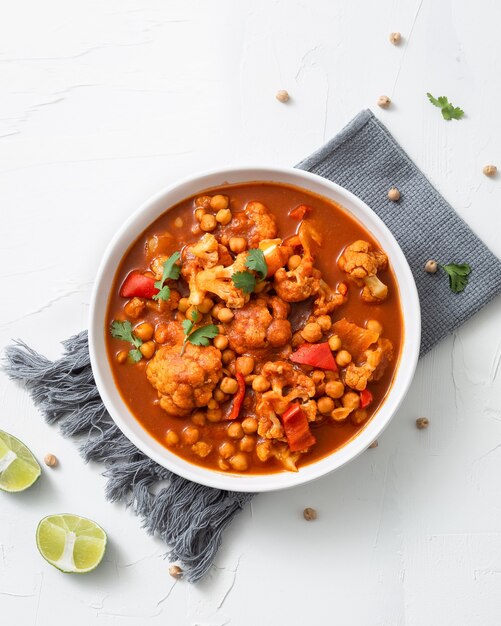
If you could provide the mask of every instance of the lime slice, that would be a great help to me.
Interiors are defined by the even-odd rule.
[[[0,431],[0,489],[9,492],[18,492],[23,491],[33,485],[39,477],[41,473],[40,466],[31,452],[21,441],[4,431]]]
[[[63,514],[59,515],[53,515],[43,518],[38,525],[36,536],[37,546],[43,557],[51,564],[65,573],[86,573],[96,568],[102,560],[106,547],[107,537],[105,531],[97,524],[91,520],[73,514]]]

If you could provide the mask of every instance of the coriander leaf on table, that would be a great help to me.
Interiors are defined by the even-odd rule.
[[[249,269],[256,272],[262,280],[267,276],[268,272],[268,268],[263,251],[258,248],[249,250],[245,263],[245,266]]]
[[[471,267],[467,264],[457,264],[451,263],[449,264],[439,266],[449,275],[449,286],[454,293],[459,293],[463,291],[468,283],[469,275],[471,272]]]
[[[447,97],[443,96],[436,98],[429,92],[426,95],[431,103],[435,106],[441,109],[442,117],[449,122],[452,118],[458,120],[462,118],[465,112],[460,108],[453,105],[449,102]]]
[[[165,281],[169,279],[176,280],[180,277],[180,267],[176,263],[180,258],[180,254],[177,250],[163,263],[163,270],[162,279],[155,282],[155,287],[160,291],[152,297],[156,300],[158,299],[167,300],[170,298],[170,288],[166,285],[164,285]]]
[[[246,271],[240,271],[232,274],[232,280],[235,286],[243,291],[248,294],[254,290],[256,283],[256,279],[254,275],[250,272]]]

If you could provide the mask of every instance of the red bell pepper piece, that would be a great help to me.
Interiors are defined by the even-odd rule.
[[[304,219],[305,215],[311,213],[313,209],[307,205],[302,204],[288,212],[288,216],[296,220],[300,221]]]
[[[361,408],[366,408],[373,400],[373,396],[371,392],[367,389],[365,389],[360,392],[360,404]]]
[[[234,397],[232,408],[228,419],[232,420],[236,419],[239,415],[243,402],[245,395],[245,381],[244,377],[241,373],[237,372],[236,376],[238,384],[238,389]]]
[[[302,344],[295,352],[290,355],[290,360],[296,363],[313,366],[324,370],[337,371],[338,368],[331,350],[327,342],[315,344],[306,343]]]
[[[155,286],[155,282],[154,278],[146,276],[136,269],[128,274],[121,287],[120,292],[120,296],[127,298],[137,297],[150,299],[159,291]]]
[[[312,434],[309,427],[308,421],[305,414],[301,408],[299,403],[296,402],[287,409],[282,416],[282,420],[289,447],[292,452],[297,451],[304,450],[316,443],[316,439]]]

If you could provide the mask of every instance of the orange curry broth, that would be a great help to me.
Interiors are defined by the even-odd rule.
[[[144,255],[145,242],[153,235],[169,231],[178,243],[165,253],[169,254],[199,239],[201,235],[193,235],[190,229],[198,223],[194,216],[194,199],[200,195],[220,193],[229,195],[231,212],[242,211],[248,201],[255,200],[263,202],[275,216],[278,226],[278,236],[284,239],[296,231],[299,223],[288,216],[288,212],[299,204],[306,204],[314,208],[309,216],[323,236],[323,246],[315,251],[315,265],[321,270],[323,279],[332,287],[347,279],[337,265],[337,260],[346,246],[356,240],[364,239],[380,250],[380,245],[363,226],[333,201],[298,188],[284,184],[268,182],[253,182],[233,185],[225,185],[201,192],[181,202],[163,214],[139,235],[122,260],[116,273],[108,304],[105,333],[109,361],[117,387],[124,401],[140,424],[159,442],[166,447],[165,436],[171,428],[179,434],[184,426],[192,423],[189,417],[173,417],[161,409],[157,401],[157,392],[148,381],[145,372],[147,362],[144,358],[137,364],[119,364],[114,356],[125,347],[124,342],[110,337],[109,326],[114,319],[126,319],[122,308],[128,300],[119,296],[119,290],[126,276],[135,268],[145,272],[149,267]],[[388,298],[381,304],[365,303],[360,296],[361,289],[349,282],[348,301],[332,313],[333,322],[344,317],[363,327],[368,319],[377,319],[383,326],[383,337],[390,339],[394,348],[394,358],[379,381],[369,383],[374,399],[368,408],[369,419],[361,425],[355,425],[348,419],[343,424],[327,420],[321,425],[310,425],[317,442],[309,452],[299,457],[298,467],[319,460],[343,446],[363,429],[382,403],[391,385],[398,363],[403,334],[403,324],[396,280],[392,271],[388,269],[377,274],[389,289]],[[227,439],[226,428],[228,422],[208,423],[200,428],[201,438],[216,444],[208,457],[202,459],[191,451],[191,447],[176,447],[168,449],[190,462],[219,471],[217,464],[217,442]],[[273,457],[264,463],[257,460],[252,452],[252,460],[246,473],[270,473],[285,471],[281,463]],[[304,303],[292,303],[291,322],[295,332],[297,320],[304,324],[308,312]],[[154,325],[165,318],[146,308],[139,319],[132,322],[147,321]],[[245,405],[253,405],[248,398],[254,392],[247,386]],[[173,224],[177,217],[182,217],[183,224],[180,228]],[[240,419],[248,414],[244,405]]]

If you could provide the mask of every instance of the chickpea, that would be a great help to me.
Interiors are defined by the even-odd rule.
[[[226,471],[230,469],[230,465],[224,460],[223,459],[219,459],[218,462],[218,466],[222,471]]]
[[[200,222],[200,227],[202,231],[207,232],[211,232],[215,230],[217,226],[217,222],[215,216],[211,214],[205,214],[202,218]]]
[[[213,398],[212,398],[208,401],[207,405],[208,409],[218,409],[219,407],[219,403]]]
[[[192,451],[199,456],[199,457],[204,458],[208,456],[212,450],[212,445],[206,442],[202,441],[198,441],[198,442],[192,445]]]
[[[488,176],[489,177],[495,176],[497,172],[497,168],[496,166],[491,164],[492,165],[488,165],[484,166],[483,171],[484,175]]]
[[[193,322],[194,322],[200,318],[200,316],[197,307],[196,307],[192,305],[186,310],[185,314],[187,319]]]
[[[389,190],[387,195],[389,200],[393,202],[397,202],[400,200],[401,194],[399,190],[394,187]]]
[[[302,336],[300,331],[295,332],[292,337],[291,344],[292,348],[295,349],[297,348],[304,343],[304,340]]]
[[[221,309],[225,307],[224,306],[222,303],[218,302],[213,307],[211,311],[211,314],[214,319],[218,319],[218,315]]]
[[[329,414],[334,408],[335,407],[333,399],[327,396],[322,396],[324,397],[319,398],[317,402],[318,410],[323,414]]]
[[[385,95],[381,95],[383,96],[380,96],[377,102],[378,106],[382,108],[387,108],[389,107],[391,103],[391,99],[387,96]]]
[[[219,194],[217,194],[211,198],[210,203],[210,207],[214,210],[218,211],[222,209],[227,209],[229,205],[229,197]]]
[[[316,321],[319,326],[324,333],[330,330],[330,329],[332,325],[332,321],[329,315],[320,315],[317,319]]]
[[[195,199],[195,206],[207,209],[210,207],[211,199],[211,197],[207,195],[203,196],[200,196]]]
[[[236,454],[229,459],[230,464],[233,469],[237,471],[244,471],[248,469],[248,463],[247,456],[241,452]]]
[[[291,270],[292,271],[296,269],[300,265],[302,258],[298,255],[292,255],[288,260],[287,264],[290,271]]]
[[[179,438],[178,434],[174,431],[173,430],[169,430],[166,434],[166,442],[168,446],[174,446],[178,444],[179,442]]]
[[[239,446],[240,450],[244,452],[251,452],[254,450],[256,443],[256,439],[254,436],[250,435],[245,435],[240,441]]]
[[[194,426],[189,425],[184,428],[182,432],[182,438],[185,444],[192,445],[196,443],[200,437],[200,433],[199,429]]]
[[[247,242],[245,238],[241,237],[231,237],[229,240],[229,246],[230,250],[236,254],[244,252],[247,247]]]
[[[342,397],[344,392],[344,386],[342,382],[333,380],[326,383],[325,388],[325,392],[330,398],[338,399]]]
[[[146,341],[150,340],[153,336],[154,332],[154,328],[152,324],[148,322],[143,322],[139,324],[134,328],[134,334],[142,340]]]
[[[117,353],[115,357],[118,363],[122,364],[126,362],[128,357],[128,353],[126,350],[122,350]]]
[[[191,418],[192,422],[197,426],[204,426],[206,422],[206,416],[204,412],[202,411],[196,411],[192,414]]]
[[[207,412],[207,420],[212,423],[216,423],[221,421],[223,417],[223,413],[221,409],[219,408],[215,408],[217,409],[208,409]]]
[[[183,574],[183,572],[182,568],[177,565],[170,565],[168,570],[170,576],[177,579],[182,578]]]
[[[227,459],[234,455],[236,450],[234,443],[230,441],[223,441],[220,445],[218,449],[218,451],[220,455],[223,459]]]
[[[154,335],[154,339],[157,344],[163,344],[169,339],[168,324],[160,322],[155,328]]]
[[[342,343],[340,337],[337,335],[333,335],[328,339],[329,346],[332,351],[336,351],[340,350]]]
[[[324,382],[325,378],[325,372],[321,370],[314,370],[311,374],[311,378],[315,385],[318,385]]]
[[[256,432],[258,427],[258,423],[256,418],[252,417],[246,417],[242,422],[242,428],[245,434],[252,434]]]
[[[236,393],[238,389],[238,381],[233,378],[228,377],[224,377],[220,384],[220,390],[226,394],[231,394],[231,395]]]
[[[322,330],[319,324],[315,322],[312,322],[305,325],[301,332],[301,335],[306,342],[314,343],[320,340],[322,336]]]
[[[197,208],[199,209],[196,209],[194,214],[197,221],[200,223],[204,215],[206,215],[206,211],[202,208]]]
[[[212,300],[205,296],[202,302],[198,307],[199,312],[203,314],[206,314],[210,312],[214,304]]]
[[[44,462],[47,467],[51,467],[52,468],[57,466],[58,465],[58,461],[57,457],[53,454],[49,453],[44,456]]]
[[[400,42],[402,38],[400,32],[392,32],[391,34],[390,32],[389,38],[390,42],[394,45],[399,45]]]
[[[228,436],[235,439],[239,439],[243,437],[244,436],[244,432],[241,423],[236,421],[231,423],[230,423],[228,427],[227,428],[227,432]]]
[[[223,225],[227,224],[231,221],[232,217],[232,212],[228,209],[221,209],[217,212],[216,217],[216,221]]]
[[[225,350],[228,346],[229,341],[227,337],[223,335],[218,335],[214,338],[213,344],[217,349],[221,350]]]
[[[228,399],[228,395],[224,393],[220,388],[214,390],[213,395],[214,399],[220,404],[224,402]]]
[[[368,416],[367,410],[363,409],[358,409],[353,412],[350,416],[352,422],[356,425],[358,425],[362,423],[367,420]]]
[[[236,355],[234,351],[230,349],[227,349],[223,351],[222,356],[222,361],[224,365],[228,365],[230,362],[234,360]]]
[[[222,308],[221,308],[218,314],[218,318],[220,322],[224,323],[228,323],[233,319],[234,315],[230,308],[224,307]]]
[[[380,322],[376,320],[368,320],[366,324],[366,328],[380,335],[382,334],[383,330],[383,328]]]
[[[156,345],[154,341],[149,341],[147,342],[142,344],[139,348],[140,351],[144,357],[144,358],[149,359],[154,355],[156,349]]]
[[[431,259],[426,262],[426,263],[424,267],[425,272],[430,273],[432,274],[437,272],[438,270],[438,264],[435,260]]]
[[[189,298],[185,297],[184,297],[179,300],[178,307],[179,312],[185,313],[188,309],[190,307]]]
[[[249,356],[241,356],[236,359],[236,371],[240,373],[244,376],[247,376],[251,374],[254,368],[255,364],[254,358]]]
[[[181,228],[183,225],[183,219],[180,217],[176,217],[174,221],[174,226],[177,228]]]
[[[288,102],[290,98],[289,93],[285,90],[282,89],[277,92],[275,97],[279,102],[284,103]]]
[[[306,507],[303,512],[303,516],[306,521],[313,521],[317,519],[317,511],[310,507]]]
[[[359,408],[360,404],[360,397],[358,393],[352,391],[348,391],[341,397],[341,402],[344,408],[351,408],[355,410]]]
[[[270,387],[270,383],[265,377],[261,375],[257,375],[252,382],[252,389],[257,392],[263,393],[269,389]]]
[[[419,429],[424,429],[428,428],[429,424],[429,419],[425,417],[421,417],[416,419],[416,427]]]
[[[345,367],[351,362],[352,358],[351,354],[348,351],[344,350],[340,350],[336,355],[336,362],[339,367]]]

